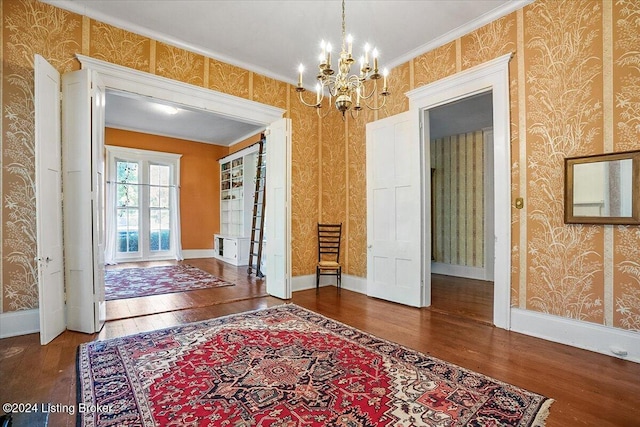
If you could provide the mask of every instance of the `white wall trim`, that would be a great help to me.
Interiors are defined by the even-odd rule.
[[[481,27],[522,8],[534,2],[534,0],[514,0],[504,4],[485,14],[469,22],[462,26],[457,28],[410,51],[399,57],[392,59],[388,64],[388,68],[392,69],[417,57],[464,36]]]
[[[160,32],[151,30],[135,23],[122,20],[92,9],[71,0],[43,0],[43,2],[50,4],[56,7],[64,9],[131,32],[139,35],[148,37],[156,41],[162,42],[180,48],[245,69],[262,75],[293,84],[297,84],[295,80],[289,76],[281,76],[268,69],[254,64],[241,61],[208,48],[204,48],[184,41]]]
[[[214,249],[188,249],[183,251],[183,255],[184,259],[189,259],[210,258],[215,258],[215,253]]]
[[[12,312],[0,313],[0,339],[10,337],[40,332],[40,324],[39,309],[31,309]]]
[[[342,288],[348,290],[367,295],[366,288],[367,290],[367,279],[361,277],[343,274],[342,275]],[[292,278],[292,292],[313,289],[315,289],[316,283],[316,277],[314,273],[313,275],[296,276]],[[334,276],[321,276],[320,281],[320,287],[329,286],[335,286],[336,280]]]
[[[266,126],[281,118],[285,110],[279,108],[231,95],[178,81],[103,61],[82,55],[75,54],[81,64],[82,69],[89,69],[97,71],[106,87],[182,104],[212,112],[225,117],[251,124]]]
[[[495,59],[410,91],[406,93],[410,104],[410,110],[422,113],[426,110],[480,93],[492,91],[493,109],[493,125],[494,185],[494,233],[495,237],[494,256],[494,300],[493,321],[496,327],[510,329],[511,261],[511,180],[510,137],[509,74],[508,66],[513,54],[509,53]],[[424,283],[429,283],[430,277],[423,277]],[[430,293],[425,289],[425,295]]]
[[[456,265],[437,262],[431,262],[431,274],[438,274],[480,280],[492,280],[487,278],[487,272],[485,268],[479,267]]]
[[[615,357],[633,362],[640,363],[640,333],[605,326],[593,323],[516,308],[511,308],[511,330],[517,332],[555,342]],[[627,351],[626,357],[617,353],[621,351]]]
[[[305,275],[303,276],[296,276],[292,277],[291,282],[291,288],[292,292],[306,290],[315,288],[315,282],[316,278],[315,275]]]

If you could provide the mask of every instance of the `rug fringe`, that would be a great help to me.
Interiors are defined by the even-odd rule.
[[[531,427],[544,427],[546,423],[546,420],[550,413],[550,407],[554,400],[552,399],[547,399],[542,405],[531,425]]]

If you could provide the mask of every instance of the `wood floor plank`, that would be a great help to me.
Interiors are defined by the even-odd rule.
[[[555,399],[546,427],[589,426],[616,426],[627,427],[640,425],[640,364],[634,363],[595,353],[496,328],[489,324],[486,288],[474,296],[474,288],[465,289],[462,282],[452,286],[434,287],[434,301],[444,301],[438,307],[418,309],[380,300],[345,290],[338,293],[334,287],[322,287],[318,293],[314,290],[294,292],[291,302],[265,296],[265,281],[246,276],[246,267],[236,267],[211,259],[188,261],[193,265],[232,282],[237,286],[180,294],[168,294],[154,304],[149,300],[134,299],[108,306],[120,315],[127,312],[120,307],[129,304],[130,313],[119,320],[108,321],[98,335],[67,331],[46,346],[40,346],[38,334],[0,339],[0,403],[37,401],[65,405],[76,405],[76,349],[81,343],[133,334],[144,330],[157,329],[292,302],[349,325],[449,362]],[[75,415],[58,413],[50,415],[50,426],[75,426]]]

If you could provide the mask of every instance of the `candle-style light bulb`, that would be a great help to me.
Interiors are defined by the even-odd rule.
[[[301,63],[298,68],[299,75],[298,86],[298,87],[302,87],[303,76],[304,68],[303,64]]]
[[[331,55],[332,47],[330,43],[327,43],[326,46],[326,63],[329,69],[330,67],[331,69]]]
[[[375,48],[374,48],[372,53],[373,57],[373,65],[374,73],[377,72],[378,68],[378,50]]]
[[[349,34],[346,39],[347,41],[348,54],[350,57],[352,53],[353,37],[351,34]]]
[[[364,61],[365,65],[368,65],[369,63],[369,53],[370,47],[368,43],[366,43],[364,47],[365,52]]]
[[[324,64],[326,64],[326,42],[323,40],[321,40],[320,47],[321,45],[322,52],[320,57],[321,65]]]
[[[383,92],[386,92],[387,90],[387,79],[388,73],[389,73],[387,68],[384,68],[383,71]]]

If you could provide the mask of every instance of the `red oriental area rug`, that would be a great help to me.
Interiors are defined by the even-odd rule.
[[[542,426],[552,400],[542,396],[487,377],[376,337],[294,305],[281,306],[120,338],[81,344],[78,355],[79,404],[98,409],[78,414],[79,424],[86,427],[117,426],[349,426],[355,427],[395,426]]]
[[[105,271],[105,300],[113,300],[171,293],[234,285],[193,266],[186,264],[178,264],[176,265],[142,268],[109,269]]]

